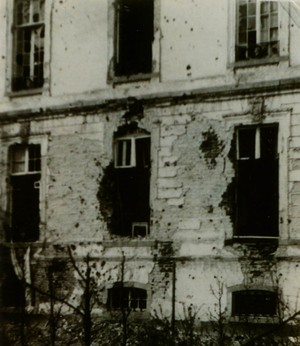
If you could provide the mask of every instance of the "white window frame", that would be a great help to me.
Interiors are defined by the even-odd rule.
[[[145,313],[149,310],[150,294],[151,293],[147,284],[142,284],[137,282],[127,281],[125,282],[123,282],[122,286],[123,288],[140,289],[144,290],[146,293],[147,294],[146,307],[145,309],[139,310],[143,313]],[[120,282],[114,282],[116,283],[112,283],[106,284],[105,291],[103,297],[103,304],[107,304],[108,303],[109,295],[108,293],[110,289],[119,288],[119,287],[114,286]],[[132,310],[131,311],[135,313],[140,311]],[[131,292],[131,290],[129,294],[130,296]]]
[[[255,155],[254,159],[260,159],[261,155],[261,140],[260,134],[261,126],[257,125],[254,125],[253,128],[255,128]],[[239,148],[239,143],[240,129],[244,129],[243,128],[242,126],[241,128],[237,130],[236,150],[237,156],[237,160],[247,160],[250,158],[246,157],[240,157]],[[278,154],[278,143],[276,148],[277,150],[277,156]]]
[[[29,168],[29,164],[30,160],[29,155],[29,148],[30,144],[27,144],[23,145],[19,145],[24,148],[24,170],[19,172],[14,172],[13,168],[14,164],[13,156],[14,146],[10,147],[12,148],[10,160],[10,168],[11,166],[10,174],[13,176],[21,175],[25,175],[36,174],[41,172],[41,170],[37,171],[30,171]],[[41,144],[34,144],[36,145],[40,145]],[[40,159],[41,161],[41,157],[40,155]],[[41,145],[40,147],[41,150]]]
[[[115,168],[132,168],[136,167],[136,141],[137,139],[146,138],[150,138],[150,136],[148,135],[137,135],[135,136],[129,136],[119,137],[115,139],[114,148],[114,164]],[[130,156],[130,163],[126,165],[126,146],[128,145],[123,146],[122,151],[122,156],[123,154],[122,160],[122,164],[118,166],[119,156],[119,146],[121,142],[127,142],[125,141],[130,141],[131,145]]]
[[[272,12],[270,11],[271,1],[259,0],[255,0],[255,24],[256,40],[256,44],[259,45],[262,43],[270,43],[271,41],[270,35],[271,25],[271,20]],[[263,2],[267,3],[269,7],[269,11],[265,15],[269,16],[269,24],[267,28],[268,34],[268,41],[262,41],[262,27],[261,18],[264,16],[261,12],[261,3]],[[241,45],[239,41],[239,5],[241,0],[237,0],[237,6],[236,13],[237,17],[236,22],[237,23],[236,30],[236,46]],[[278,14],[279,4],[275,1],[277,4],[277,11],[272,13],[277,15],[277,26],[273,28],[277,28],[277,42],[279,42],[279,19]],[[247,12],[246,17],[246,25],[245,32],[247,37],[248,29],[249,16]],[[244,0],[246,5],[248,10],[249,0]],[[249,43],[247,42],[244,46],[248,49]],[[269,54],[265,59],[270,57]],[[278,52],[276,56],[280,53]],[[254,58],[249,58],[252,59]]]
[[[14,70],[13,63],[14,58],[15,60],[15,51],[14,47],[15,41],[15,33],[17,29],[15,27],[15,1],[7,1],[7,28],[8,34],[6,38],[7,55],[6,64],[6,83],[5,87],[6,91],[6,96],[13,97],[18,97],[23,96],[45,94],[49,92],[50,86],[49,82],[50,68],[50,49],[51,47],[49,43],[50,41],[50,21],[52,9],[52,1],[45,0],[44,14],[44,18],[43,22],[32,23],[34,27],[43,23],[45,32],[44,35],[44,50],[43,79],[43,87],[33,88],[21,89],[17,91],[13,91],[12,87]],[[32,24],[25,24],[21,26],[28,26],[32,26]]]
[[[145,236],[146,238],[149,234],[149,227],[148,222],[132,222],[132,238],[137,238],[137,235],[135,233],[135,227],[144,227],[145,229]]]
[[[274,57],[269,57],[256,59],[242,60],[236,60],[236,47],[238,43],[237,38],[238,33],[237,29],[238,23],[238,6],[237,0],[228,0],[228,44],[227,67],[231,69],[255,66],[259,65],[279,63],[286,63],[289,59],[289,37],[290,25],[291,19],[289,15],[289,7],[292,5],[288,2],[282,2],[278,1],[278,39],[279,45],[278,56]]]

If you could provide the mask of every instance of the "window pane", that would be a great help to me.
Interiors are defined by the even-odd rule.
[[[16,18],[17,24],[25,24],[30,22],[30,0],[18,0],[20,1],[16,1]]]
[[[269,3],[267,2],[262,2],[261,5],[261,13],[264,14],[269,12]]]
[[[270,25],[273,29],[275,26],[275,29],[278,25],[278,18],[277,14],[272,14],[271,17],[271,25]]]
[[[238,142],[239,158],[255,159],[255,134],[256,130],[255,128],[251,128],[249,129],[240,129],[238,133]]]
[[[133,0],[119,0],[117,19],[119,29],[116,33],[117,37],[115,39],[118,45],[116,52],[117,52],[116,63],[116,75],[127,75],[141,73],[149,73],[152,69],[152,51],[153,29],[153,17],[154,11],[153,0],[145,0],[141,1]]]
[[[149,167],[150,165],[150,138],[137,138],[136,141],[136,166],[139,167]]]
[[[263,31],[264,29],[268,29],[269,27],[269,17],[267,16],[261,16],[261,30]]]
[[[126,149],[125,153],[126,157],[125,165],[128,166],[132,165],[131,164],[131,140],[128,140],[124,141],[125,146],[126,144]]]
[[[270,1],[271,11],[274,12],[278,10],[278,5],[277,1]]]
[[[256,3],[249,3],[248,6],[248,15],[251,16],[255,16],[256,14]]]
[[[256,26],[256,17],[248,17],[248,28],[249,32],[251,30],[255,30]]]
[[[247,4],[240,4],[239,7],[239,16],[242,17],[246,17],[247,15]]]
[[[40,171],[41,169],[41,160],[40,145],[30,145],[29,148],[29,171]]]
[[[25,167],[25,147],[18,145],[17,145],[13,147],[12,156],[12,172],[15,173],[25,172],[26,168]]]
[[[267,30],[262,30],[261,33],[261,42],[268,42],[269,40],[269,31]]]
[[[261,158],[268,158],[273,159],[277,157],[277,151],[278,131],[278,126],[269,126],[265,127],[261,127],[260,132],[260,139],[261,145],[260,143],[261,151]]]
[[[240,32],[239,35],[239,43],[242,44],[246,44],[247,42],[247,32]]]
[[[278,39],[278,29],[271,29],[270,32],[270,41],[277,41]]]
[[[131,162],[131,139],[126,139],[128,140],[118,140],[117,143],[117,166],[130,166]]]
[[[247,290],[243,291],[233,292],[232,297],[232,302],[233,306],[232,307],[233,315],[261,315],[263,316],[276,315],[276,292],[271,292],[259,290]]]

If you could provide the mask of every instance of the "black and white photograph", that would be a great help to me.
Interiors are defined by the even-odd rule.
[[[0,0],[0,346],[300,346],[300,0]]]

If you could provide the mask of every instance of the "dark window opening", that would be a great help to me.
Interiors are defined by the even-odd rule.
[[[25,289],[23,284],[17,277],[12,264],[10,253],[10,249],[1,247],[0,252],[1,256],[0,257],[0,307],[20,307],[24,306],[25,302]]]
[[[44,21],[44,12],[45,0],[15,0],[14,21],[14,33],[13,38],[14,42],[13,65],[12,90],[15,91],[37,88],[42,87],[44,82],[44,38],[45,34]]]
[[[243,0],[238,0],[237,17],[237,33],[236,56],[237,61],[253,59],[258,59],[270,57],[277,57],[279,53],[278,24],[278,5],[277,1]]]
[[[237,210],[236,229],[237,236],[278,236],[279,180],[279,163],[277,146],[278,128],[277,124],[254,127],[247,127],[238,129],[238,142],[237,151],[238,155],[237,166],[236,205]]]
[[[150,137],[137,138],[133,137],[126,139],[117,139],[115,144],[116,148],[115,153],[116,170],[115,174],[116,180],[116,195],[114,198],[114,208],[112,217],[113,233],[124,236],[141,237],[147,236],[148,232],[148,227],[150,215],[149,197],[150,183]],[[126,149],[130,147],[130,151]]]
[[[153,30],[153,19],[154,7],[153,0],[117,0],[116,22],[115,53],[115,74],[118,76],[131,75],[141,73],[150,73],[152,70],[152,52]]]
[[[108,290],[108,299],[107,306],[108,310],[126,310],[141,311],[147,309],[147,291],[144,289],[132,287],[122,287],[122,285],[118,285]]]
[[[246,290],[242,291],[232,292],[232,316],[247,316],[251,315],[258,316],[275,316],[277,309],[277,296],[275,292],[260,290]]]
[[[14,145],[11,149],[11,174],[10,178],[11,190],[11,233],[8,237],[8,241],[12,240],[18,242],[35,241],[39,239],[39,225],[40,219],[39,214],[39,197],[40,193],[39,189],[40,185],[41,173],[40,175],[41,166],[40,145]]]

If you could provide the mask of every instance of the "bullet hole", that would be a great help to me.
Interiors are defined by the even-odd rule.
[[[75,228],[78,228],[79,227],[79,223],[76,223],[75,226]]]
[[[217,57],[215,58],[216,62],[219,58]]]
[[[76,248],[76,247],[73,243],[71,246],[71,250],[73,250],[73,252]]]
[[[5,56],[2,56],[2,59],[5,59]]]
[[[193,30],[193,28],[190,28],[191,33]]]
[[[188,64],[186,67],[187,70],[190,70],[191,68],[190,64],[189,66]]]
[[[179,205],[178,208],[182,209],[183,207],[183,205]]]
[[[177,19],[173,18],[173,22],[175,22],[175,20]]]
[[[208,213],[213,213],[214,208],[213,207],[212,205],[209,205],[207,209]]]

